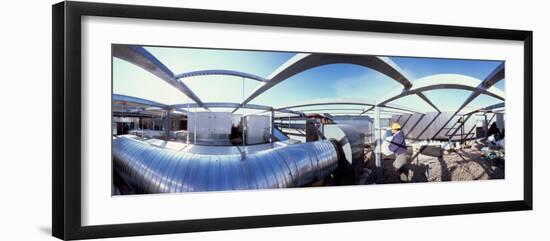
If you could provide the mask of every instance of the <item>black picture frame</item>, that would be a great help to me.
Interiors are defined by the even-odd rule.
[[[61,2],[52,6],[52,22],[53,26],[52,41],[52,93],[53,116],[52,123],[52,177],[52,235],[61,239],[78,239],[191,232],[251,228],[390,219],[466,214],[526,210],[532,210],[532,118],[533,104],[532,58],[533,48],[531,31],[467,27],[330,18],[206,10],[81,2]],[[523,199],[509,201],[397,208],[392,208],[292,214],[255,216],[155,222],[141,222],[136,219],[136,223],[92,226],[82,226],[81,221],[81,107],[81,20],[82,16],[94,16],[220,23],[336,30],[363,31],[369,32],[477,38],[523,41],[524,45],[524,188]]]

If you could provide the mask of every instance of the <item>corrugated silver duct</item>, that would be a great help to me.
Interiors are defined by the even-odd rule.
[[[280,144],[267,149],[246,153],[232,151],[228,152],[220,152],[220,147],[216,147],[215,154],[207,154],[203,151],[195,154],[191,151],[180,151],[156,147],[141,141],[125,136],[121,136],[113,140],[113,150],[114,168],[127,184],[134,188],[137,193],[157,193],[211,191],[253,189],[297,187],[306,185],[327,176],[337,169],[338,161],[338,155],[334,144],[329,141],[319,141],[307,143],[286,145]],[[234,149],[239,147],[225,147]],[[201,146],[202,149],[210,147]]]

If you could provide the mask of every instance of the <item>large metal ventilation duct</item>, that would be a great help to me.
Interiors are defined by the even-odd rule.
[[[190,151],[185,152],[156,147],[141,141],[125,136],[121,136],[113,140],[113,150],[114,168],[124,181],[138,193],[153,193],[186,192],[254,189],[297,187],[306,185],[327,176],[337,169],[338,161],[337,149],[331,141],[320,141],[290,145],[273,143],[272,148],[246,153],[225,152],[225,154],[204,154],[208,153],[223,153],[220,148],[239,148],[237,147],[215,147],[218,151],[208,152],[202,151],[195,154]]]
[[[365,139],[364,134],[351,125],[341,124],[328,124],[322,126],[322,134],[325,139],[338,143],[337,146],[344,157],[340,159],[338,176],[341,176],[342,184],[351,184],[356,183],[361,171],[364,166],[365,157],[364,152]]]

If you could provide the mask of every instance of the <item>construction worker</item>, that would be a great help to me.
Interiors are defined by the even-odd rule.
[[[400,180],[403,182],[409,182],[411,177],[407,154],[407,147],[405,141],[405,136],[401,128],[400,124],[396,122],[396,123],[391,124],[392,138],[389,144],[389,148],[395,155],[395,161],[393,162],[393,166],[400,176]]]
[[[488,131],[487,137],[488,136],[494,136],[495,140],[500,140],[501,138],[502,140],[501,135],[499,128],[497,126],[496,122],[493,122],[490,127]]]

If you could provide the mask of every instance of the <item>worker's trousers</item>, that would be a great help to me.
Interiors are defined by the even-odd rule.
[[[396,154],[396,158],[393,164],[393,166],[399,174],[400,176],[400,180],[403,182],[410,182],[412,177],[412,173],[408,162],[408,158],[406,153],[401,153],[403,154]]]

